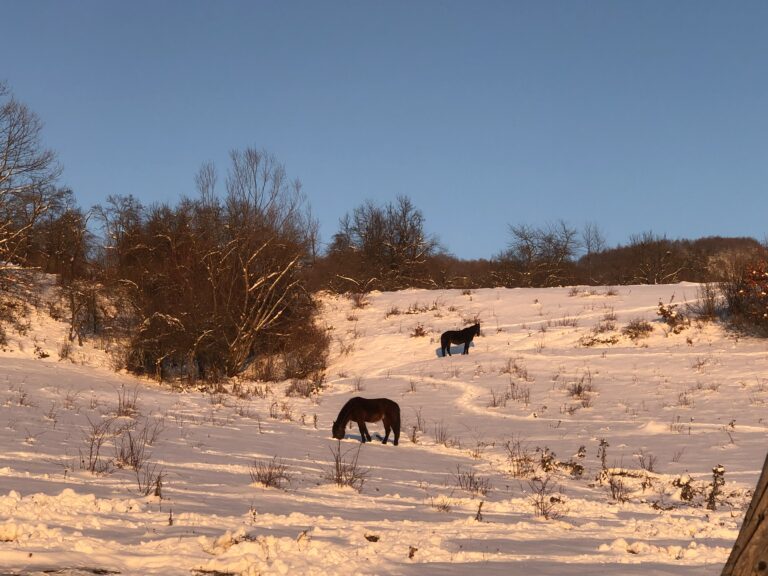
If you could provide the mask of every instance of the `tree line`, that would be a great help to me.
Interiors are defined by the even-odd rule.
[[[245,373],[264,379],[307,378],[320,382],[328,347],[328,335],[316,325],[317,303],[314,294],[320,290],[350,293],[409,288],[547,287],[580,284],[603,285],[689,281],[723,282],[744,277],[744,287],[755,285],[754,275],[744,276],[745,262],[766,261],[766,248],[752,238],[708,238],[674,241],[647,231],[633,236],[625,246],[607,247],[599,226],[590,223],[579,230],[562,221],[538,227],[522,224],[509,225],[509,243],[489,259],[463,260],[451,255],[434,235],[426,233],[425,216],[406,195],[385,203],[363,202],[340,219],[338,229],[323,250],[318,233],[319,228],[298,180],[289,178],[283,165],[270,152],[250,148],[232,152],[222,179],[215,165],[204,164],[195,177],[196,193],[173,204],[144,205],[134,197],[112,196],[87,211],[78,206],[72,191],[57,185],[62,170],[54,152],[42,146],[40,119],[0,83],[0,305],[9,316],[12,298],[25,290],[25,270],[33,269],[57,275],[63,303],[60,313],[69,323],[71,341],[94,335],[118,349],[119,367],[165,379],[211,382]],[[741,289],[735,283],[732,292],[737,299]]]

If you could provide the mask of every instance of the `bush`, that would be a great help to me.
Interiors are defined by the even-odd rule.
[[[421,323],[418,323],[411,334],[411,337],[423,337],[427,335],[427,331]]]
[[[368,470],[358,464],[359,453],[362,444],[358,445],[356,449],[350,449],[344,452],[341,449],[341,441],[339,440],[336,445],[330,448],[332,456],[332,462],[324,471],[323,478],[340,487],[344,487],[348,486],[360,492],[368,475]],[[347,457],[349,453],[354,451],[354,455]]]
[[[631,340],[636,341],[642,338],[648,337],[653,330],[652,326],[648,321],[637,318],[630,321],[622,330],[622,334],[630,338]]]
[[[740,326],[768,336],[768,260],[762,259],[747,264],[735,278],[724,283],[721,287],[725,297],[727,310],[732,320]]]
[[[665,304],[660,300],[658,307],[658,313],[662,318],[665,323],[669,326],[674,334],[678,334],[684,330],[689,324],[689,320],[682,312],[677,309],[677,304]]]
[[[270,460],[255,461],[250,470],[250,475],[252,482],[261,484],[266,487],[282,488],[284,483],[290,483],[291,479],[284,462],[275,456]]]
[[[714,321],[719,317],[723,307],[723,301],[721,291],[715,283],[703,283],[697,290],[698,301],[687,305],[687,309],[691,315],[700,320],[709,321]]]

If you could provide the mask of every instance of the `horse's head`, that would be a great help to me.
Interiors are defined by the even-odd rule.
[[[340,425],[339,421],[334,421],[332,428],[332,434],[333,438],[340,440],[344,438],[345,434],[345,426]]]
[[[477,336],[481,335],[480,334],[480,324],[479,322],[474,325],[475,331],[474,329],[474,334]]]

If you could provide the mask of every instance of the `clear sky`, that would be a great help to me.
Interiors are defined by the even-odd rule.
[[[0,78],[44,120],[44,143],[57,151],[65,169],[62,183],[72,188],[85,209],[113,194],[133,194],[145,202],[175,200],[194,193],[194,174],[209,159],[224,173],[229,150],[250,146],[270,150],[303,185],[326,242],[337,229],[339,218],[367,199],[385,203],[400,194],[409,196],[426,217],[426,228],[459,258],[491,258],[508,244],[508,224],[540,226],[562,219],[576,228],[596,222],[612,246],[646,230],[674,238],[716,235],[766,237],[768,209],[768,3],[764,1],[651,0],[471,1],[247,1],[209,0],[118,1],[0,0]]]

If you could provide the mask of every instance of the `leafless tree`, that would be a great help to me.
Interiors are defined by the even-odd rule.
[[[506,282],[522,286],[556,286],[568,282],[572,275],[573,260],[580,246],[577,231],[561,220],[556,223],[551,223],[542,228],[536,228],[526,225],[511,225],[509,230],[512,237],[507,250],[497,259],[505,269]]]
[[[606,247],[606,240],[599,226],[593,222],[587,222],[584,227],[581,234],[581,243],[584,250],[584,254],[582,260],[586,267],[586,274],[589,282],[594,282],[593,273],[593,261],[595,256],[603,251]]]
[[[0,271],[15,265],[24,264],[24,256],[32,230],[40,218],[61,200],[62,192],[54,186],[62,170],[53,151],[41,147],[42,122],[26,105],[14,99],[4,83],[0,83]]]
[[[679,281],[679,277],[686,267],[686,263],[683,256],[674,244],[665,237],[657,235],[649,231],[638,235],[633,235],[630,239],[630,248],[634,258],[635,266],[633,282],[647,284],[658,284],[675,282]]]
[[[380,206],[369,200],[355,208],[352,213],[344,216],[340,221],[339,231],[335,234],[329,250],[329,257],[336,260],[339,275],[350,283],[346,287],[354,286],[357,290],[361,285],[370,288],[395,289],[417,285],[431,285],[426,265],[428,259],[440,248],[436,238],[427,234],[424,227],[425,221],[424,216],[407,196],[398,196],[395,201]]]

